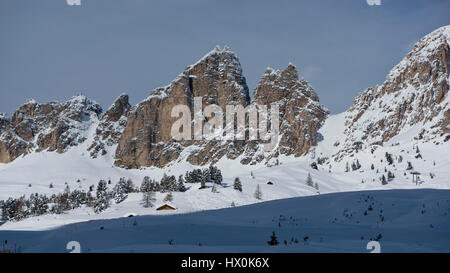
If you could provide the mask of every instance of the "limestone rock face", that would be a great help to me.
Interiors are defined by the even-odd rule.
[[[149,97],[132,108],[127,115],[127,124],[116,152],[116,165],[131,168],[136,168],[142,166],[156,166],[161,167],[178,158],[185,147],[193,145],[205,146],[204,141],[184,141],[180,142],[174,141],[171,135],[172,124],[179,118],[171,116],[172,108],[176,105],[186,105],[194,114],[194,97],[202,97],[203,106],[215,104],[225,109],[225,105],[240,104],[246,106],[249,102],[249,93],[245,78],[242,74],[242,68],[235,54],[226,48],[222,50],[215,48],[195,64],[189,66],[173,81],[168,86],[152,91]],[[190,162],[201,164],[211,161],[211,150],[199,148],[197,152],[198,156],[189,158]]]
[[[281,137],[278,149],[279,154],[301,156],[308,152],[312,146],[316,146],[318,137],[317,132],[329,112],[319,102],[318,96],[312,87],[304,79],[298,80],[298,71],[294,65],[290,64],[282,71],[275,71],[271,69],[267,69],[255,90],[254,102],[260,105],[268,105],[275,103],[279,105],[280,117],[280,129]]]
[[[99,105],[83,96],[76,96],[63,103],[50,102],[44,104],[40,104],[33,100],[28,101],[20,107],[13,115],[10,121],[4,119],[0,122],[2,126],[0,138],[0,162],[7,163],[12,161],[21,155],[25,155],[33,151],[39,152],[45,150],[61,153],[65,152],[69,147],[78,145],[86,139],[85,133],[92,121],[97,119],[102,110]]]
[[[431,141],[438,143],[449,139],[448,135],[450,131],[449,124],[450,111],[449,107],[450,99],[448,93],[450,81],[449,73],[450,61],[450,25],[438,29],[423,38],[415,44],[412,51],[395,67],[391,71],[382,85],[375,88],[368,88],[363,93],[356,97],[353,104],[349,110],[346,119],[346,133],[348,137],[343,143],[342,150],[349,150],[354,142],[361,141],[368,143],[383,143],[391,139],[395,136],[416,126],[414,139],[422,141]]]
[[[123,132],[125,128],[126,122],[126,116],[131,106],[129,103],[129,96],[126,94],[121,94],[114,102],[111,106],[101,117],[97,126],[93,140],[88,149],[90,153],[91,157],[95,158],[99,155],[106,155],[108,146],[110,147],[118,143]]]
[[[144,166],[154,166],[161,167],[175,161],[186,160],[195,165],[201,165],[214,163],[224,157],[231,159],[239,159],[242,164],[253,164],[276,157],[280,154],[299,156],[306,153],[312,145],[316,145],[317,137],[317,131],[327,114],[327,110],[320,105],[316,94],[306,81],[298,79],[297,69],[291,64],[282,72],[270,70],[266,72],[256,90],[254,100],[250,101],[248,88],[238,59],[235,54],[226,48],[222,50],[216,48],[195,64],[189,66],[168,86],[154,90],[147,99],[132,108],[127,114],[127,124],[116,151],[116,165],[131,168],[138,168]],[[280,144],[271,151],[267,152],[262,148],[263,141],[255,140],[191,140],[175,141],[171,135],[171,126],[179,117],[171,117],[172,108],[176,105],[185,105],[194,113],[194,97],[202,97],[202,107],[215,104],[225,111],[227,105],[241,105],[245,107],[253,105],[268,105],[269,111],[271,103],[279,103],[281,119],[280,131],[282,132]],[[204,120],[209,120],[204,116]]]
[[[150,166],[163,167],[176,162],[185,161],[195,165],[213,164],[223,158],[237,160],[243,164],[256,164],[262,162],[268,165],[273,164],[279,155],[287,155],[300,156],[305,154],[316,144],[319,137],[317,131],[323,122],[328,112],[319,102],[317,95],[311,86],[303,79],[299,80],[297,68],[290,63],[284,71],[266,70],[255,90],[254,99],[250,100],[249,92],[240,62],[235,54],[227,48],[215,48],[194,64],[189,66],[167,86],[153,90],[147,98],[131,108],[128,95],[122,93],[104,114],[98,104],[83,96],[77,96],[63,103],[52,102],[40,104],[33,100],[29,100],[18,109],[9,120],[4,114],[0,115],[0,162],[10,162],[21,156],[34,152],[47,151],[65,152],[71,147],[83,144],[82,149],[88,152],[93,159],[102,156],[114,157],[114,165],[127,168],[137,168]],[[242,134],[243,139],[226,139],[227,112],[229,106],[247,110],[244,116],[246,128]],[[214,131],[216,138],[195,138],[196,127],[200,122],[204,131],[207,123],[215,119],[215,111],[210,115],[206,113],[206,109],[214,105],[223,111],[222,128]],[[191,131],[191,139],[175,140],[171,126],[181,118],[180,114],[172,116],[175,105],[188,109],[187,124]],[[258,122],[266,125],[268,132],[272,135],[276,134],[271,147],[267,149],[268,140],[264,138],[264,130],[256,128],[259,138],[253,140],[249,136],[256,130],[248,128],[250,117],[254,114],[258,115]],[[267,119],[273,111],[271,105],[277,105],[279,109],[279,132],[271,128],[272,120],[261,122],[264,113]],[[233,120],[231,127],[237,130],[237,119]],[[269,113],[264,112],[266,106]]]

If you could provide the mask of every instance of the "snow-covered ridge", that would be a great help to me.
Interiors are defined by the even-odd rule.
[[[412,138],[421,142],[432,142],[438,144],[448,141],[450,131],[447,127],[450,120],[450,96],[448,95],[450,79],[449,73],[450,63],[449,43],[450,39],[450,26],[445,26],[427,35],[414,45],[413,50],[396,66],[391,70],[383,84],[374,88],[369,88],[355,98],[353,105],[346,113],[347,137],[341,144],[342,151],[351,150],[353,143],[361,141],[367,144],[381,144],[398,135],[410,132],[412,128],[420,128]]]

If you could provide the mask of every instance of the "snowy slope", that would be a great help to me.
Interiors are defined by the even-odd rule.
[[[220,186],[217,193],[213,193],[210,188],[199,190],[199,184],[185,184],[190,188],[184,193],[175,192],[173,202],[178,210],[171,212],[156,211],[155,208],[143,208],[141,204],[141,193],[130,194],[129,198],[120,204],[114,204],[104,212],[96,214],[89,208],[80,208],[61,215],[47,215],[29,218],[18,222],[9,222],[1,226],[0,229],[40,230],[74,222],[122,217],[128,213],[136,213],[140,215],[168,213],[173,214],[230,207],[233,201],[237,206],[261,202],[254,198],[255,186],[260,185],[263,195],[262,201],[327,193],[366,190],[405,189],[420,189],[425,188],[450,189],[450,176],[448,150],[433,144],[421,144],[420,148],[423,159],[416,159],[414,145],[408,136],[391,139],[392,143],[402,143],[397,146],[386,145],[378,148],[372,155],[369,149],[363,149],[347,161],[358,159],[362,166],[358,171],[345,172],[345,161],[337,162],[329,160],[314,171],[309,165],[319,157],[328,157],[336,152],[335,141],[341,139],[343,114],[329,117],[320,131],[323,138],[311,155],[298,158],[292,157],[282,157],[280,166],[268,167],[264,165],[246,166],[240,164],[238,160],[221,160],[216,165],[223,170],[224,186]],[[96,185],[100,179],[111,179],[110,189],[122,177],[130,178],[139,186],[144,176],[160,179],[163,173],[178,175],[196,167],[186,163],[175,163],[163,169],[149,168],[138,170],[127,170],[115,167],[110,157],[101,157],[93,160],[85,151],[85,144],[73,148],[67,153],[44,152],[32,154],[8,164],[0,164],[0,199],[29,195],[36,192],[49,194],[63,192],[66,181],[72,190],[80,188],[87,191],[90,185]],[[423,173],[422,179],[426,182],[420,185],[413,184],[409,172],[404,177],[407,161],[411,161],[416,170]],[[384,172],[385,167],[394,173],[396,178],[387,185],[382,185],[379,179]],[[384,157],[386,151],[396,156],[403,155],[403,162],[388,166]],[[243,193],[233,190],[232,184],[235,176],[239,176],[243,184]],[[306,178],[309,172],[319,187],[319,191],[306,185]],[[165,194],[157,193],[157,205],[162,204]],[[370,167],[371,163],[376,167],[373,171]],[[53,189],[48,188],[50,183],[54,185]],[[433,179],[429,175],[429,171],[434,174]],[[254,174],[255,178],[251,178],[250,171]],[[274,185],[267,185],[268,180]]]
[[[365,253],[370,252],[366,248],[368,242],[375,239],[379,241],[382,252],[450,252],[450,190],[393,190],[391,191],[370,191],[334,194],[287,199],[240,207],[178,215],[160,216],[141,216],[108,220],[102,220],[73,224],[58,228],[44,231],[0,231],[0,241],[8,240],[7,250],[16,247],[16,251],[25,252],[68,252],[65,245],[70,241],[78,241],[81,246],[81,252],[361,252]],[[280,244],[276,246],[269,246],[267,242],[273,230]]]

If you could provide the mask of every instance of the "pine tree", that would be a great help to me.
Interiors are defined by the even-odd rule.
[[[177,190],[177,191],[181,192],[185,192],[186,190],[186,186],[185,188],[184,182],[183,175],[180,175],[178,179]]]
[[[163,200],[165,202],[172,202],[173,200],[173,196],[171,192],[169,192],[165,197]]]
[[[128,194],[127,193],[129,189],[129,185],[125,178],[120,178],[119,182],[118,182],[114,188],[113,194],[116,205],[124,201],[128,196]]]
[[[259,184],[258,184],[255,191],[254,196],[256,199],[261,200],[262,198],[262,192],[260,188]]]
[[[314,183],[312,178],[309,172],[306,180],[306,184],[311,187],[314,187]]]
[[[130,177],[127,181],[126,186],[126,193],[133,193],[135,190],[135,186],[132,180],[131,179]]]
[[[395,177],[394,174],[390,171],[388,171],[387,177],[388,181],[392,181]]]
[[[350,170],[348,161],[347,163],[346,161],[345,172],[349,172]]]
[[[153,191],[146,191],[148,192],[143,192],[143,196],[142,203],[143,207],[147,208],[152,207],[153,207],[153,203],[156,201],[155,194]]]
[[[411,163],[412,162],[407,161],[407,166],[406,170],[410,170],[414,168],[413,167]]]
[[[72,209],[82,207],[80,206],[86,204],[87,200],[86,192],[78,190],[75,190],[69,193],[69,202],[70,206]]]
[[[270,239],[267,243],[272,246],[275,246],[279,244],[279,241],[278,243],[277,238],[274,231],[273,230],[271,237],[270,235]]]
[[[92,196],[91,192],[88,192],[87,194],[86,205],[89,207],[94,207],[95,203],[95,197]]]
[[[100,180],[97,186],[96,198],[94,206],[94,210],[97,214],[105,210],[109,207],[110,203],[109,195],[107,191],[107,186],[106,181],[102,180]]]
[[[392,155],[387,152],[386,151],[385,156],[387,161],[389,165],[392,165],[393,163]]]
[[[383,174],[381,178],[381,181],[382,185],[386,185],[389,183],[387,183],[385,175]]]
[[[234,181],[233,186],[234,189],[239,191],[242,192],[242,184],[239,178],[240,177],[236,177]]]
[[[317,190],[319,190],[319,186],[317,182],[314,184],[314,188]]]
[[[219,184],[221,184],[223,180],[223,178],[220,169],[219,169],[215,166],[210,165],[208,170],[206,174],[208,176],[209,174],[209,177],[207,177],[207,181],[210,180],[214,181],[214,183]]]
[[[44,195],[40,195],[36,193],[31,195],[29,200],[30,202],[31,207],[30,208],[30,214],[38,216],[47,213],[48,209],[48,198]]]
[[[143,179],[143,180],[140,187],[140,191],[142,192],[146,192],[150,191],[151,187],[152,187],[151,182],[151,181],[150,177],[146,176]]]

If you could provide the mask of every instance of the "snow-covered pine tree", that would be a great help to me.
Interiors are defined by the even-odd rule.
[[[413,167],[410,161],[407,161],[407,166],[406,170],[412,170],[413,168]]]
[[[255,191],[254,196],[256,199],[261,200],[262,198],[262,192],[260,188],[259,184],[258,184]]]
[[[142,184],[141,182],[140,190],[141,192],[145,192],[150,191],[151,185],[151,181],[150,177],[146,176],[143,179]]]
[[[160,188],[161,192],[165,192],[168,191],[168,190],[170,186],[169,183],[170,185],[169,176],[165,173],[164,172],[163,176],[160,181]]]
[[[109,207],[110,203],[109,195],[107,189],[107,182],[103,180],[100,180],[97,186],[96,197],[95,203],[94,206],[94,212],[99,213],[105,210]]]
[[[350,170],[349,163],[347,162],[346,161],[345,172],[349,172]]]
[[[391,164],[392,166],[393,162],[392,155],[387,152],[385,154],[386,160],[390,166]]]
[[[309,172],[308,175],[306,179],[306,184],[311,187],[314,187],[314,183],[312,178]]]
[[[388,171],[387,177],[388,181],[392,181],[395,177],[394,174],[390,171]]]
[[[69,202],[72,209],[81,207],[81,205],[86,204],[86,201],[87,197],[85,191],[75,190],[69,194]]]
[[[131,178],[130,177],[127,181],[126,188],[126,193],[133,193],[135,190],[135,186]]]
[[[113,192],[113,196],[116,204],[123,202],[128,196],[129,185],[127,181],[123,177],[119,179],[119,181],[114,188]]]
[[[86,205],[89,207],[94,207],[95,203],[95,197],[92,196],[91,192],[88,192],[87,195],[86,201]]]
[[[180,175],[178,179],[177,187],[177,191],[181,192],[185,192],[186,190],[186,186],[185,188],[184,182],[185,182],[183,178],[183,175]]]
[[[208,168],[206,168],[202,170],[202,178],[200,178],[206,182],[210,182],[212,180],[211,177],[210,169]]]
[[[146,208],[153,207],[153,203],[156,201],[155,194],[153,191],[146,191],[148,192],[143,192],[142,205]]]
[[[163,200],[165,202],[172,202],[173,200],[173,195],[170,191],[165,197]]]
[[[383,174],[381,178],[381,181],[382,185],[386,185],[389,183],[387,183],[385,175]]]
[[[29,201],[31,206],[30,211],[31,214],[34,215],[38,216],[47,213],[48,209],[48,200],[47,196],[43,195],[44,194],[40,195],[37,193],[31,195]]]
[[[319,184],[317,182],[314,184],[314,188],[317,190],[319,190]]]
[[[234,181],[233,186],[234,189],[239,191],[242,192],[242,184],[239,178],[240,177],[236,177]]]

